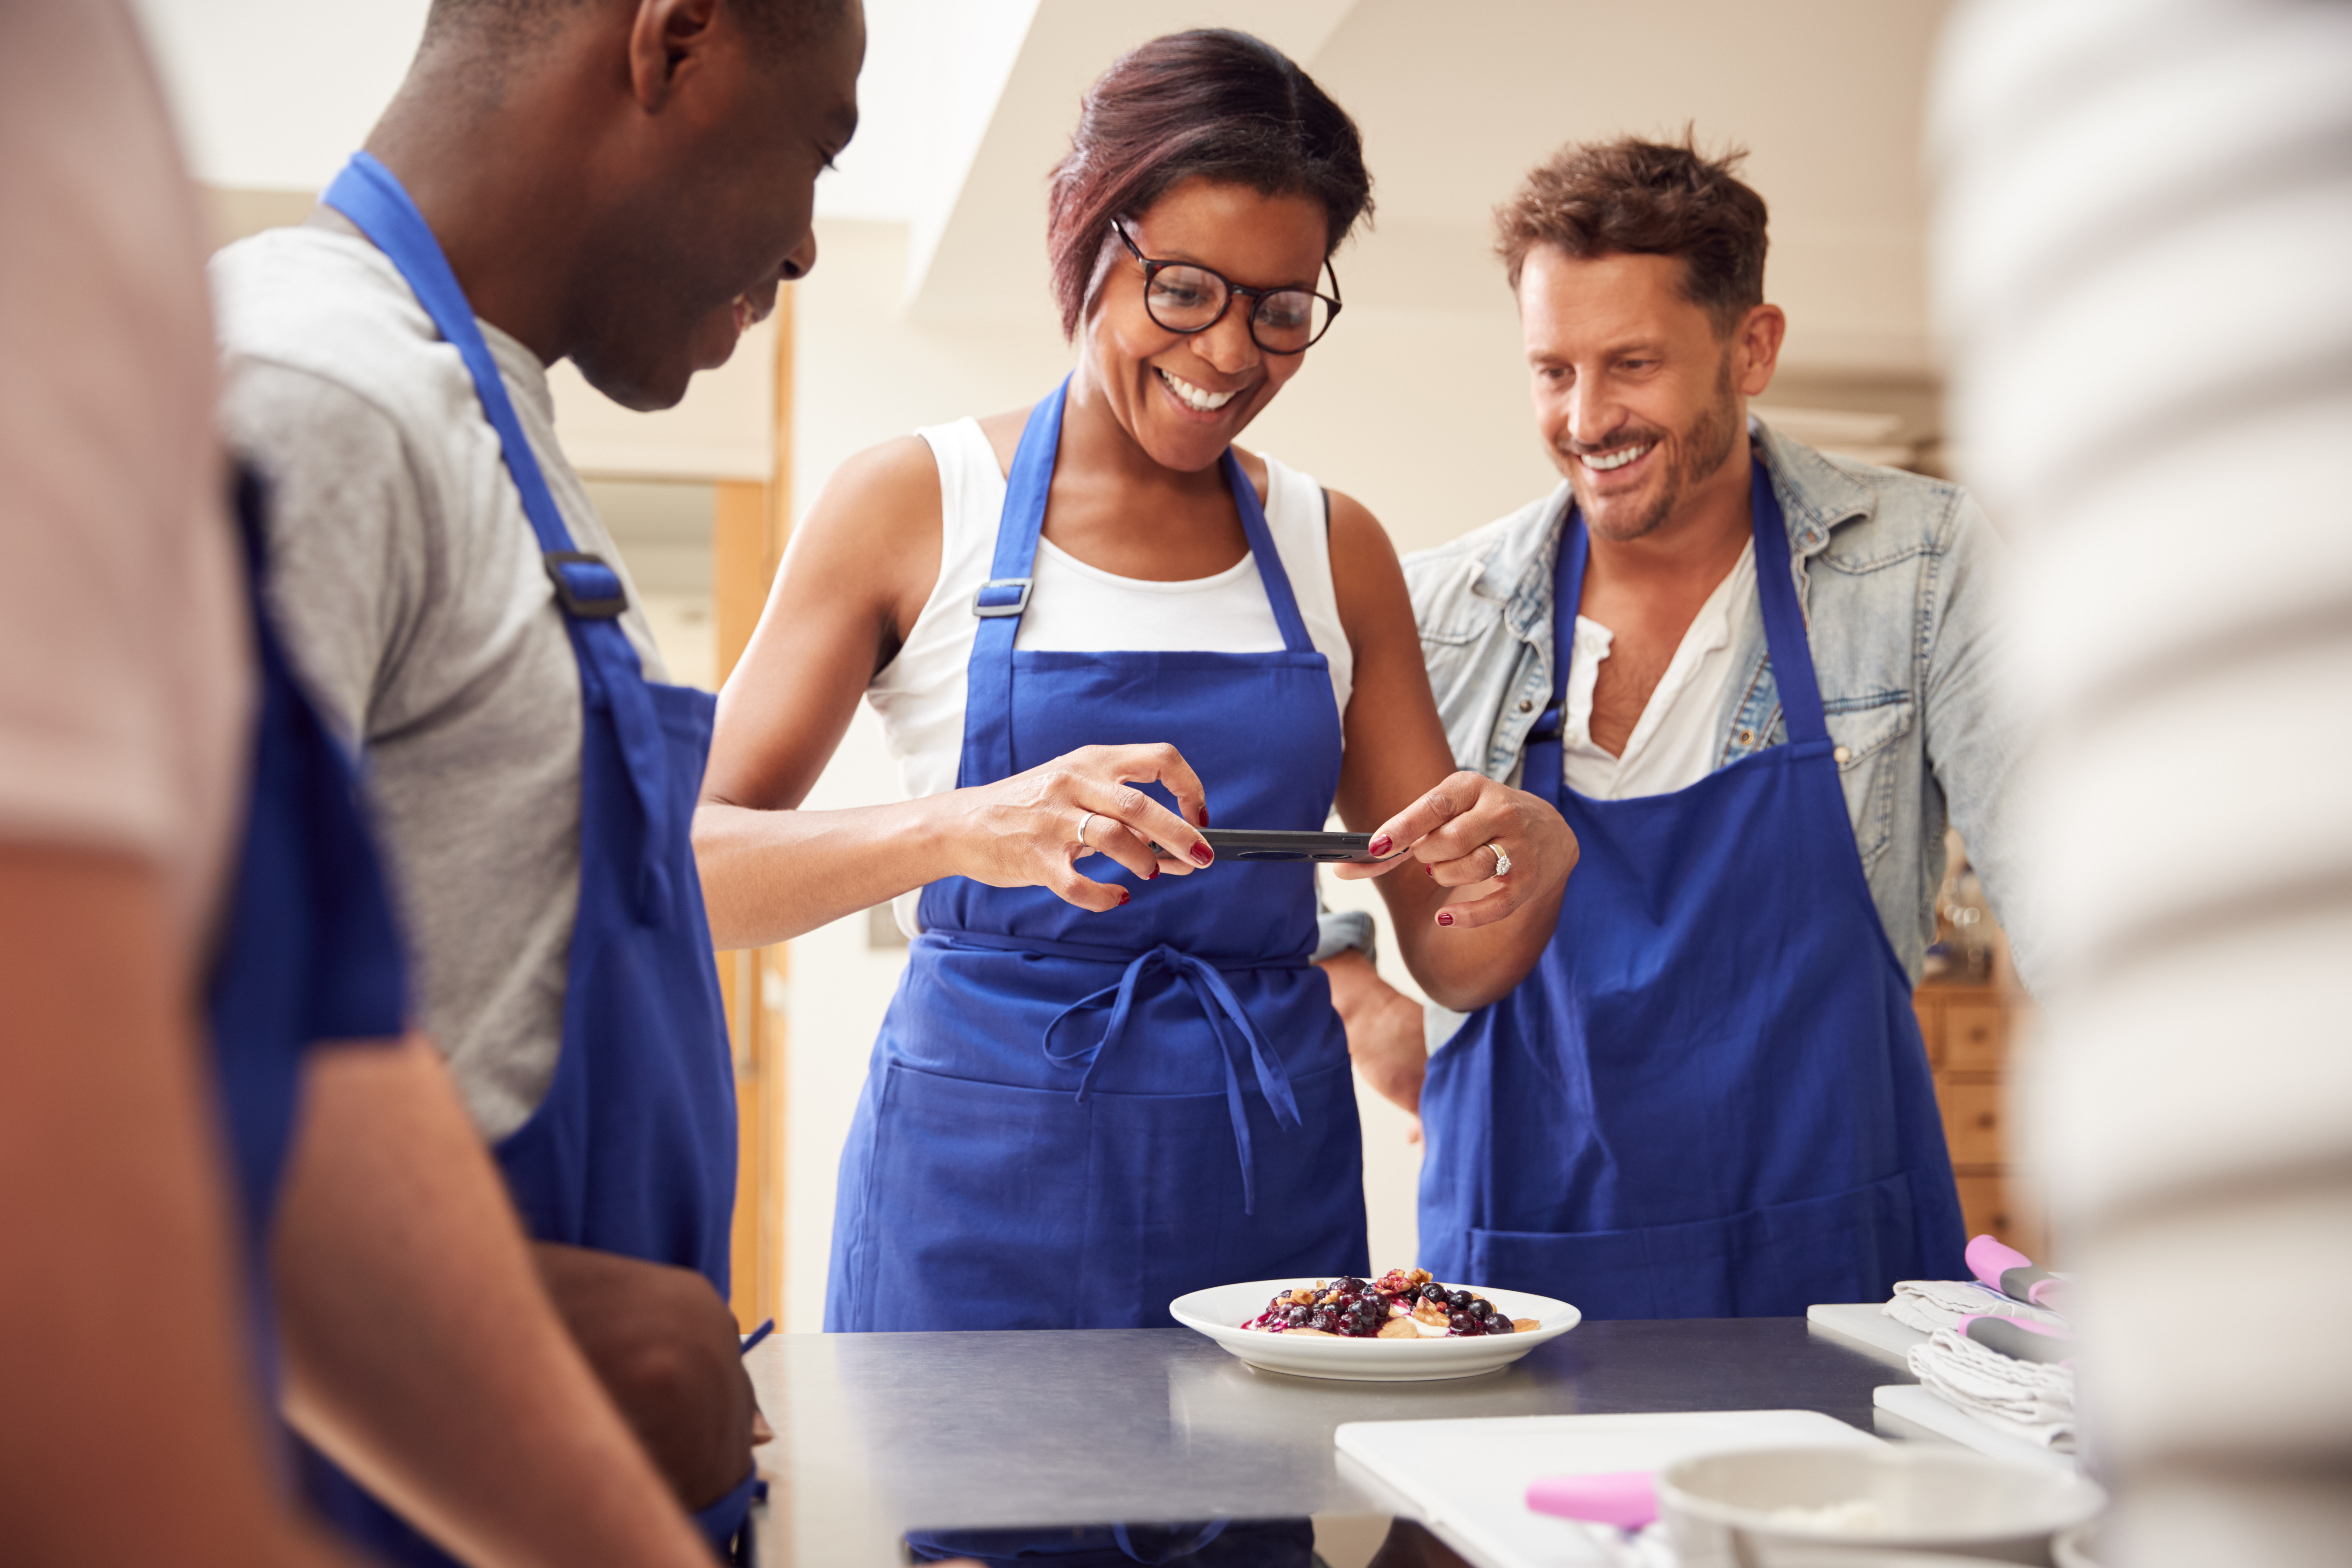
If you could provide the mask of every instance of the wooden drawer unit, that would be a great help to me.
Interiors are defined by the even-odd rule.
[[[1986,1002],[1952,1000],[1940,1009],[1940,1059],[1931,1053],[1931,1060],[1939,1070],[1956,1073],[2000,1073],[2005,1069],[2009,1034],[2008,1009],[1998,1001]]]
[[[1957,1170],[1988,1174],[1999,1173],[2004,1167],[2003,1103],[2006,1089],[2000,1082],[1946,1082],[1939,1086],[1939,1098],[1952,1163]]]
[[[2028,1184],[2018,1171],[2006,1133],[2010,1046],[2021,1017],[2031,1006],[2021,995],[2001,986],[1933,981],[1919,988],[1915,999],[1969,1234],[1990,1234],[2046,1264],[2046,1240]]]
[[[2015,1200],[2022,1196],[2023,1185],[2011,1176],[1962,1175],[1956,1179],[1965,1226],[1969,1235],[1991,1234],[2038,1261],[2047,1257],[2044,1234],[2038,1218],[2029,1207]]]
[[[1915,997],[1915,1012],[1917,1017],[1928,1062],[1932,1071],[1940,1071],[1944,1064],[1942,1010],[1923,988]]]

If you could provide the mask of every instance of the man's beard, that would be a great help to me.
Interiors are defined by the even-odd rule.
[[[1717,471],[1733,452],[1740,427],[1738,401],[1734,390],[1729,352],[1724,354],[1720,365],[1715,398],[1673,446],[1677,459],[1667,475],[1655,503],[1628,521],[1600,522],[1580,480],[1584,473],[1580,459],[1570,454],[1571,483],[1589,528],[1601,537],[1618,543],[1637,539],[1655,530],[1675,513],[1686,493]],[[1641,444],[1637,441],[1618,443],[1619,447]],[[1664,439],[1654,432],[1649,440]]]

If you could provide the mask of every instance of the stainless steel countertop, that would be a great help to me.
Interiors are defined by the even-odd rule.
[[[1257,1373],[1191,1330],[775,1335],[746,1358],[762,1404],[780,1437],[759,1455],[772,1489],[762,1563],[862,1565],[902,1563],[893,1544],[903,1530],[1385,1511],[1388,1504],[1360,1490],[1339,1472],[1332,1432],[1341,1422],[1491,1416],[1781,1408],[1814,1409],[1873,1430],[1872,1388],[1905,1375],[1789,1318],[1587,1322],[1501,1372],[1475,1379],[1423,1384],[1345,1384]]]

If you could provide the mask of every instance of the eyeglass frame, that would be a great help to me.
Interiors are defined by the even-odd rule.
[[[1144,307],[1152,322],[1166,330],[1188,337],[1207,331],[1221,322],[1237,296],[1253,301],[1244,325],[1252,342],[1263,352],[1286,356],[1303,353],[1326,335],[1343,308],[1335,269],[1328,256],[1323,263],[1335,294],[1327,297],[1316,289],[1292,285],[1265,288],[1238,285],[1215,269],[1196,262],[1148,258],[1117,217],[1108,220],[1110,227],[1144,271]],[[1160,271],[1176,267],[1187,267],[1215,278],[1225,290],[1225,298],[1217,314],[1201,326],[1188,329],[1170,326],[1152,312],[1150,302],[1151,284]],[[1300,291],[1324,302],[1330,311],[1322,326],[1307,342],[1295,349],[1279,349],[1265,344],[1257,336],[1255,317],[1259,303],[1271,295]]]

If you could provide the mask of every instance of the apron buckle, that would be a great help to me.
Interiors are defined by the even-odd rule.
[[[972,612],[981,619],[1020,615],[1024,612],[1032,593],[1033,579],[1029,577],[991,579],[975,592]],[[1018,589],[1017,597],[1008,601],[1001,596],[993,599],[990,597],[992,590]]]
[[[543,553],[543,563],[563,610],[574,620],[609,620],[618,618],[626,609],[627,598],[617,572],[598,555],[572,550],[550,550]]]

